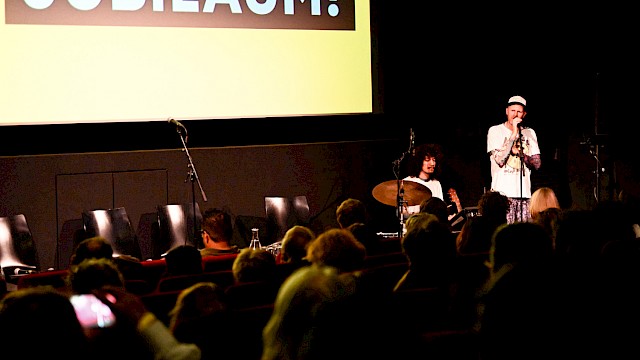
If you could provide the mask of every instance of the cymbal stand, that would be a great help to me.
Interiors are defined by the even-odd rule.
[[[396,214],[399,222],[399,226],[398,237],[401,238],[404,234],[404,227],[403,210],[406,209],[408,202],[404,198],[404,190],[403,181],[400,174],[401,165],[406,155],[408,155],[412,153],[414,146],[414,134],[413,129],[410,129],[410,144],[409,149],[401,154],[400,158],[393,161],[393,171],[396,178],[397,184],[397,191]]]

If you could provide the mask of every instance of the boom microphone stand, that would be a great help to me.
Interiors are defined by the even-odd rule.
[[[176,125],[176,130],[181,140],[183,148],[188,160],[188,170],[186,182],[191,181],[192,206],[193,214],[193,230],[194,242],[198,232],[196,210],[195,187],[195,183],[198,184],[204,202],[208,201],[201,184],[187,146],[188,136],[186,127],[178,121],[170,118],[169,122]],[[185,236],[185,242],[189,238]]]

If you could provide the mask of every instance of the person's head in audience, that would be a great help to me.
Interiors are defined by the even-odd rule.
[[[236,283],[250,282],[267,281],[275,280],[276,264],[275,256],[270,252],[265,249],[259,248],[254,249],[247,247],[248,248],[243,248],[234,260],[232,267],[233,276]]]
[[[360,270],[364,264],[364,260],[366,255],[366,248],[349,230],[333,228],[325,231],[312,241],[307,250],[307,260],[316,265],[323,265],[332,266],[343,272],[348,272]]]
[[[452,279],[452,274],[456,256],[455,241],[447,224],[443,223],[433,214],[421,212],[413,215],[407,220],[406,227],[407,231],[401,240],[401,247],[409,262],[409,268],[395,286],[395,290],[419,287],[435,287],[449,285]]]
[[[198,274],[203,272],[202,256],[200,252],[196,247],[189,245],[179,245],[168,251],[165,256],[166,266],[166,275],[177,275]]]
[[[237,358],[238,349],[232,345],[238,336],[231,329],[232,325],[227,302],[223,288],[212,282],[199,282],[181,291],[174,306],[169,313],[169,328],[178,341],[195,344],[202,350],[202,359],[213,359],[224,360]]]
[[[507,196],[497,191],[491,191],[484,192],[478,202],[478,213],[486,219],[490,219],[501,224],[507,222],[507,216],[510,206],[510,202]]]
[[[555,241],[558,227],[559,227],[562,220],[563,214],[563,210],[559,208],[554,207],[550,207],[541,211],[537,212],[534,217],[532,212],[531,221],[543,227],[543,228],[549,235],[553,241],[553,246],[555,250]]]
[[[177,298],[174,307],[169,311],[170,319],[169,327],[174,333],[184,324],[199,318],[227,310],[227,305],[223,288],[212,282],[199,282],[181,291]]]
[[[71,266],[80,264],[83,260],[93,258],[100,258],[113,259],[113,248],[110,242],[105,238],[101,236],[95,236],[82,240],[75,248],[70,260]]]
[[[167,325],[160,320],[146,305],[142,298],[119,286],[105,286],[93,292],[102,302],[110,308],[116,319],[113,326],[102,329],[106,331],[101,338],[99,343],[94,344],[96,355],[89,359],[116,359],[120,358],[135,359],[168,359],[199,360],[203,359],[201,350],[194,344],[177,340]]]
[[[529,222],[523,222],[521,223],[503,224],[497,228],[492,240],[492,246],[490,252],[490,266],[494,274],[500,272],[504,266],[529,266],[546,265],[553,255],[553,241],[547,232],[539,225]]]
[[[340,204],[336,211],[336,219],[341,229],[347,229],[355,236],[357,240],[363,244],[368,254],[372,254],[377,252],[379,247],[380,239],[369,223],[369,215],[365,204],[360,200],[353,198],[348,198]]]
[[[422,202],[420,205],[420,212],[425,213],[429,213],[434,215],[444,224],[450,224],[448,219],[449,215],[449,210],[446,202],[438,197],[430,197]]]
[[[202,250],[203,255],[213,255],[231,253],[237,253],[239,249],[236,245],[231,245],[231,241],[233,234],[233,229],[231,215],[225,211],[217,208],[209,208],[203,213],[202,226]]]
[[[571,293],[564,276],[559,274],[553,258],[552,240],[542,227],[532,222],[518,222],[500,225],[494,234],[490,256],[491,275],[478,293],[477,322],[474,328],[479,340],[479,354],[482,359],[534,359],[544,358],[552,354],[556,355],[565,354],[566,348],[560,348],[568,344],[567,332],[574,334],[571,316],[564,318],[568,310],[576,307],[567,297]],[[568,349],[570,353],[584,349],[573,346]]]
[[[368,213],[365,204],[361,201],[357,199],[352,198],[348,198],[341,203],[336,210],[336,219],[341,229],[342,228],[346,228],[350,225],[356,223],[368,223]]]
[[[553,189],[549,187],[540,187],[532,193],[530,200],[530,212],[532,220],[536,220],[540,212],[550,208],[561,209],[559,202]]]
[[[281,262],[286,263],[293,263],[306,262],[306,258],[307,248],[309,244],[315,237],[314,232],[308,227],[301,225],[296,225],[288,229],[283,238],[281,243],[280,256]]]
[[[366,255],[371,255],[379,253],[380,247],[381,238],[369,224],[361,223],[357,222],[350,225],[345,229],[349,230],[359,242],[363,244],[366,250]]]
[[[461,254],[488,254],[490,250],[492,237],[496,229],[499,225],[507,223],[507,215],[510,208],[510,200],[503,194],[496,191],[486,191],[481,197],[478,202],[478,216],[475,216],[467,218],[456,238],[457,251]]]
[[[125,281],[123,275],[115,263],[109,259],[101,258],[91,258],[85,260],[70,270],[68,277],[69,286],[72,292],[78,294],[86,294],[90,293],[94,290],[108,285],[113,286],[124,287]]]
[[[379,346],[384,347],[385,342],[375,338],[383,336],[375,324],[380,319],[368,307],[367,300],[358,290],[357,280],[353,273],[342,273],[333,267],[320,265],[303,267],[297,270],[285,280],[279,290],[271,317],[263,330],[263,345],[262,360],[284,360],[357,359],[386,358],[379,350]],[[378,309],[382,314],[385,309]]]
[[[12,353],[16,358],[25,359],[87,359],[91,358],[89,341],[76,315],[74,308],[69,300],[67,295],[49,286],[38,286],[11,291],[0,300],[0,343],[4,344],[3,349],[7,358],[12,358],[7,354]]]

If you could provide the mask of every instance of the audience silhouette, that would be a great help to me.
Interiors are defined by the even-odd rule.
[[[333,228],[325,231],[310,243],[307,250],[307,259],[311,264],[332,266],[341,272],[349,272],[362,269],[366,253],[366,249],[364,245],[358,241],[354,235],[349,230]]]

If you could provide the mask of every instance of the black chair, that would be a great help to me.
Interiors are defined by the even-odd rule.
[[[296,225],[303,225],[307,227],[310,213],[308,202],[306,196],[296,196],[291,199],[286,197],[274,196],[265,196],[265,210],[266,214],[269,238],[264,241],[261,239],[262,246],[281,241],[287,230]]]
[[[0,266],[7,282],[11,284],[17,284],[18,278],[27,274],[34,273],[39,271],[39,262],[38,255],[33,237],[28,225],[24,214],[18,214],[12,216],[0,217]]]
[[[124,207],[118,207],[120,208],[108,209],[85,210],[82,214],[85,236],[87,238],[98,236],[103,237],[109,241],[113,248],[114,256],[127,255],[140,259],[141,253],[136,233],[133,227]]]
[[[201,236],[200,232],[202,220],[202,214],[200,210],[199,205],[195,202],[195,217],[194,214],[194,203],[185,203],[183,204],[177,204],[161,205],[157,207],[158,223],[157,239],[153,242],[153,258],[160,258],[170,250],[181,245],[190,245],[201,249]]]

